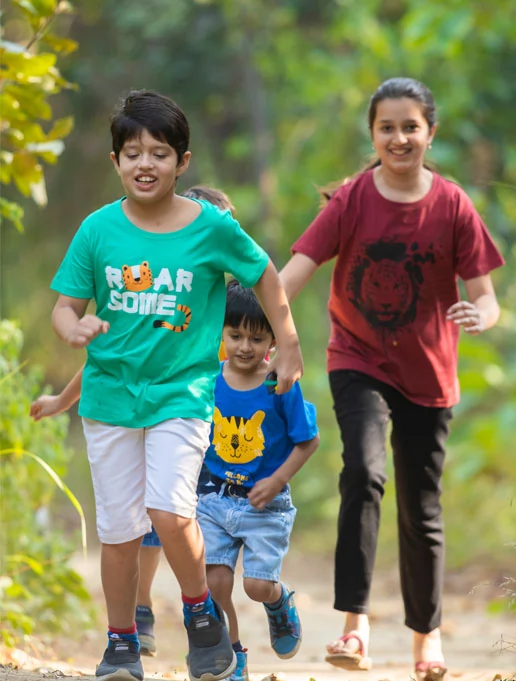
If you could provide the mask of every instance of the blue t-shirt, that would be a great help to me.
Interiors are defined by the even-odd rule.
[[[271,475],[285,462],[295,445],[312,439],[318,434],[315,406],[304,400],[300,386],[296,382],[289,392],[281,395],[270,394],[265,385],[246,391],[235,390],[228,385],[223,376],[222,369],[215,383],[215,407],[211,435],[211,444],[206,454],[205,464],[210,473],[230,483],[251,487],[258,481]]]

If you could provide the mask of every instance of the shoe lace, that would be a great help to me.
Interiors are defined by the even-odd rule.
[[[283,612],[276,614],[271,613],[270,617],[270,621],[271,627],[276,638],[279,638],[293,634],[293,625],[288,616],[287,612],[283,611]]]
[[[117,652],[119,647],[125,652],[137,654],[138,653],[136,644],[132,641],[127,639],[120,639],[110,638],[109,643],[109,647],[113,652]]]

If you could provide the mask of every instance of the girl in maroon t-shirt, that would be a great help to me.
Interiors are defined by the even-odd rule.
[[[407,625],[414,633],[413,653],[419,681],[442,679],[446,672],[440,638],[444,543],[440,498],[442,473],[451,407],[458,402],[457,350],[460,327],[473,336],[495,325],[500,313],[489,273],[504,262],[467,195],[456,185],[426,168],[423,160],[436,131],[435,106],[431,92],[417,80],[396,77],[383,83],[370,100],[369,126],[378,162],[336,190],[325,208],[292,247],[293,256],[280,275],[290,299],[294,298],[321,264],[336,257],[329,302],[331,333],[328,350],[328,368],[335,409],[344,447],[340,488],[341,498],[335,568],[335,608],[346,614],[343,636],[328,645],[326,661],[346,669],[370,669],[368,603],[376,550],[381,500],[384,493],[387,425],[391,420],[398,516],[401,582]],[[460,301],[457,285],[458,276],[464,281],[468,301]]]

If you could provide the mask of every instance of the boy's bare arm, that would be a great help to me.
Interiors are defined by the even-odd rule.
[[[82,377],[84,367],[81,368],[70,381],[59,395],[42,395],[30,405],[30,415],[36,422],[43,418],[56,415],[69,409],[79,398],[81,393]]]
[[[287,393],[296,381],[300,379],[303,373],[303,362],[297,333],[285,291],[282,285],[275,267],[269,259],[266,270],[254,288],[255,293],[262,308],[270,323],[273,330],[277,346],[277,351],[271,363],[271,371],[275,371],[278,377],[277,394]]]
[[[84,315],[89,301],[90,300],[60,295],[52,313],[52,321],[54,329],[59,338],[72,347],[77,349],[85,347],[96,337],[102,333],[107,333],[109,327],[109,323],[102,320],[98,317],[94,315]]]
[[[318,434],[312,439],[295,445],[286,461],[269,477],[261,480],[256,483],[248,494],[248,499],[252,506],[261,510],[273,499],[302,467],[319,446],[320,438]]]

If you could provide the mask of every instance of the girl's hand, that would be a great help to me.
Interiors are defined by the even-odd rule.
[[[107,333],[109,329],[109,323],[94,315],[86,315],[81,318],[73,328],[66,340],[71,347],[78,349],[85,347],[95,338],[99,335]]]
[[[56,415],[62,412],[63,408],[60,400],[60,396],[43,395],[41,396],[31,404],[30,411],[30,415],[36,422],[44,418]]]
[[[467,301],[460,301],[449,308],[447,312],[447,319],[452,322],[463,327],[464,331],[472,335],[477,335],[486,329],[486,321],[484,312],[474,304]]]

